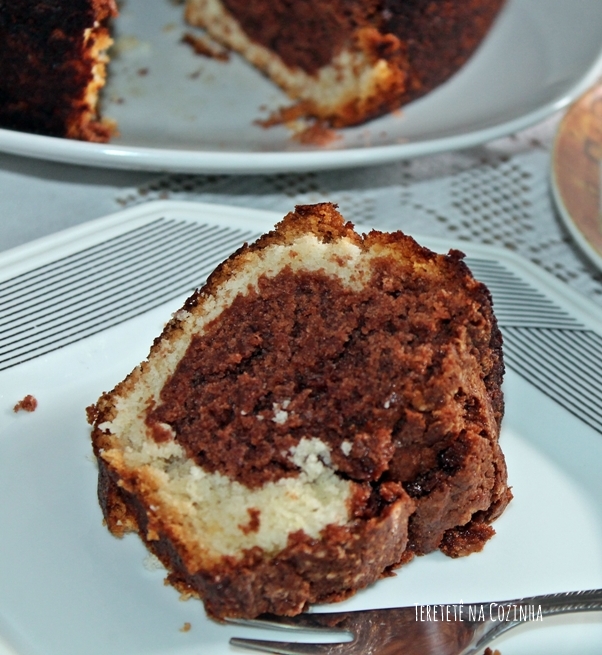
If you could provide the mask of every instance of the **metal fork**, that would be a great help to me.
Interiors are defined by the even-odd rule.
[[[311,613],[290,617],[266,615],[252,621],[236,619],[228,621],[239,625],[300,631],[337,632],[352,634],[353,640],[333,643],[280,642],[276,641],[236,638],[229,640],[232,645],[254,650],[286,655],[481,655],[485,646],[501,634],[527,621],[540,621],[546,616],[577,612],[602,611],[602,589],[528,597],[510,601],[447,605],[435,605],[330,613]]]

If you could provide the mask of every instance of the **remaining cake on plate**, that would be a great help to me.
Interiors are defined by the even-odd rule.
[[[296,101],[299,116],[314,116],[336,127],[353,125],[394,110],[432,90],[453,75],[467,60],[487,34],[505,0],[330,0],[314,0],[303,2],[288,0],[187,0],[186,17],[191,24],[203,27],[217,40],[240,53],[282,87]]]
[[[108,59],[106,52],[112,42],[108,30],[109,19],[117,13],[115,0],[17,0],[0,4],[0,127],[17,130],[92,141],[107,141],[113,129],[112,123],[100,119],[98,113],[98,94],[105,82],[105,69]]]
[[[283,88],[297,104],[283,112],[275,121],[298,117],[312,117],[336,127],[357,124],[395,109],[427,93],[445,81],[463,65],[486,35],[505,0],[316,0],[297,2],[290,0],[186,0],[186,18],[192,25],[201,26],[222,44],[239,52]],[[115,0],[73,0],[67,3],[48,0],[21,0],[0,5],[0,127],[57,136],[94,141],[108,140],[114,127],[98,117],[98,93],[104,84],[110,39],[107,25],[116,12]]]
[[[99,464],[99,497],[107,525],[116,536],[134,530],[169,570],[169,581],[184,593],[201,596],[211,617],[252,617],[265,612],[296,614],[313,603],[343,599],[386,574],[394,566],[439,548],[452,557],[480,550],[493,531],[490,525],[510,500],[505,464],[498,440],[503,409],[501,340],[487,289],[473,278],[458,251],[438,256],[399,232],[358,235],[330,204],[298,207],[271,232],[228,258],[172,318],[142,364],[88,410],[94,448]]]

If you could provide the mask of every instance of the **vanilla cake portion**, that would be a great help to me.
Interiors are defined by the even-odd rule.
[[[437,256],[401,233],[358,235],[331,204],[298,207],[271,232],[227,258],[174,316],[152,347],[148,359],[88,411],[95,454],[99,463],[99,498],[108,527],[116,536],[135,530],[169,571],[168,580],[184,593],[202,597],[208,614],[216,618],[256,616],[265,612],[295,615],[311,603],[338,600],[373,582],[400,563],[438,548],[453,557],[479,550],[493,533],[489,523],[503,511],[511,496],[506,483],[506,467],[497,439],[503,410],[501,341],[486,288],[474,280],[458,252]]]
[[[462,67],[486,36],[503,4],[504,0],[380,0],[311,0],[306,2],[262,0],[186,0],[186,19],[193,25],[205,28],[211,36],[227,47],[239,52],[296,100],[297,115],[319,118],[335,127],[354,125],[394,110],[436,88]]]
[[[48,135],[103,142],[109,139],[114,129],[112,122],[100,118],[98,106],[99,92],[105,83],[106,69],[109,59],[107,51],[112,42],[109,32],[109,20],[117,14],[116,0],[19,0],[2,4],[0,11],[0,45],[2,52],[0,59],[0,127]]]

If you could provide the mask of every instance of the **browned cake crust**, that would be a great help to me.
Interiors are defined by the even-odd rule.
[[[339,600],[386,574],[391,567],[438,548],[453,558],[480,550],[494,532],[490,525],[510,501],[505,462],[497,441],[503,412],[501,339],[487,289],[473,278],[457,250],[443,256],[432,253],[401,233],[357,235],[330,204],[297,207],[276,229],[227,259],[174,317],[152,347],[149,359],[89,410],[93,442],[100,469],[99,498],[108,527],[116,535],[135,530],[169,570],[169,580],[181,590],[201,597],[212,617],[255,616],[264,612],[295,614],[311,603]],[[212,511],[181,485],[212,477],[249,495],[303,481],[301,496],[319,480],[309,462],[328,472],[328,507],[342,507],[347,518],[325,519],[319,531],[279,526],[285,541],[271,550],[252,541],[268,528],[270,503],[254,500],[233,529],[246,547],[211,555],[209,528],[196,533],[186,525],[191,512]],[[165,497],[173,477],[178,502]],[[215,495],[224,525],[228,507]],[[166,466],[153,473],[162,448]],[[179,457],[185,477],[174,473]],[[179,515],[181,505],[189,508],[187,518]],[[130,457],[137,448],[145,462]],[[310,458],[297,457],[310,446]]]
[[[386,575],[389,569],[401,562],[407,540],[407,522],[414,506],[410,499],[400,491],[377,516],[366,519],[357,518],[347,526],[327,526],[320,539],[313,539],[300,531],[291,535],[285,548],[274,557],[268,559],[259,548],[246,551],[242,558],[225,558],[214,568],[196,570],[186,562],[187,554],[180,546],[181,536],[165,522],[160,531],[155,531],[149,521],[148,506],[134,494],[124,490],[129,486],[113,472],[100,458],[99,498],[108,527],[116,537],[131,531],[137,532],[151,552],[157,556],[169,572],[167,580],[185,596],[193,596],[202,598],[207,613],[217,620],[229,617],[253,618],[264,613],[295,615],[305,610],[310,604],[340,601]]]
[[[117,13],[114,0],[20,0],[16,1],[0,0],[0,127],[49,135],[96,141],[107,141],[112,129],[98,118],[96,102],[98,90],[104,82],[104,50],[111,44],[106,22]]]

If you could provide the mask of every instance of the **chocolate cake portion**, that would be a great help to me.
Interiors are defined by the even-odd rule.
[[[487,35],[505,0],[437,0],[383,0],[381,12],[382,20],[381,32],[394,34],[405,47],[410,67],[407,88],[400,104],[404,104],[421,96],[445,82],[464,65]]]
[[[108,30],[109,19],[118,13],[114,0],[21,0],[15,1],[0,0],[0,127],[48,135],[95,141],[107,141],[113,127],[99,119],[97,105],[98,93],[105,80],[106,51],[111,43]]]
[[[503,412],[501,339],[487,289],[474,279],[457,251],[439,256],[400,232],[357,234],[331,204],[298,207],[271,232],[228,258],[174,316],[142,365],[88,411],[100,471],[99,496],[108,527],[117,536],[134,529],[169,570],[169,580],[183,592],[201,596],[211,617],[253,617],[264,612],[295,614],[313,603],[343,599],[405,561],[438,548],[453,558],[479,550],[494,532],[490,525],[510,501],[505,462],[498,441]]]
[[[436,88],[460,69],[484,39],[505,0],[439,0],[313,0],[301,3],[290,0],[244,2],[240,0],[187,0],[186,17],[191,24],[203,27],[222,44],[240,53],[277,83],[297,102],[297,113],[286,112],[287,116],[312,116],[335,127],[355,125],[394,110]]]
[[[236,19],[250,39],[269,49],[278,55],[287,66],[300,68],[310,74],[314,74],[321,68],[330,64],[332,60],[351,40],[355,31],[363,27],[370,27],[378,15],[380,2],[376,0],[366,0],[362,2],[351,2],[344,0],[313,0],[309,2],[295,2],[295,0],[256,0],[249,2],[242,0],[223,0],[223,6]]]

